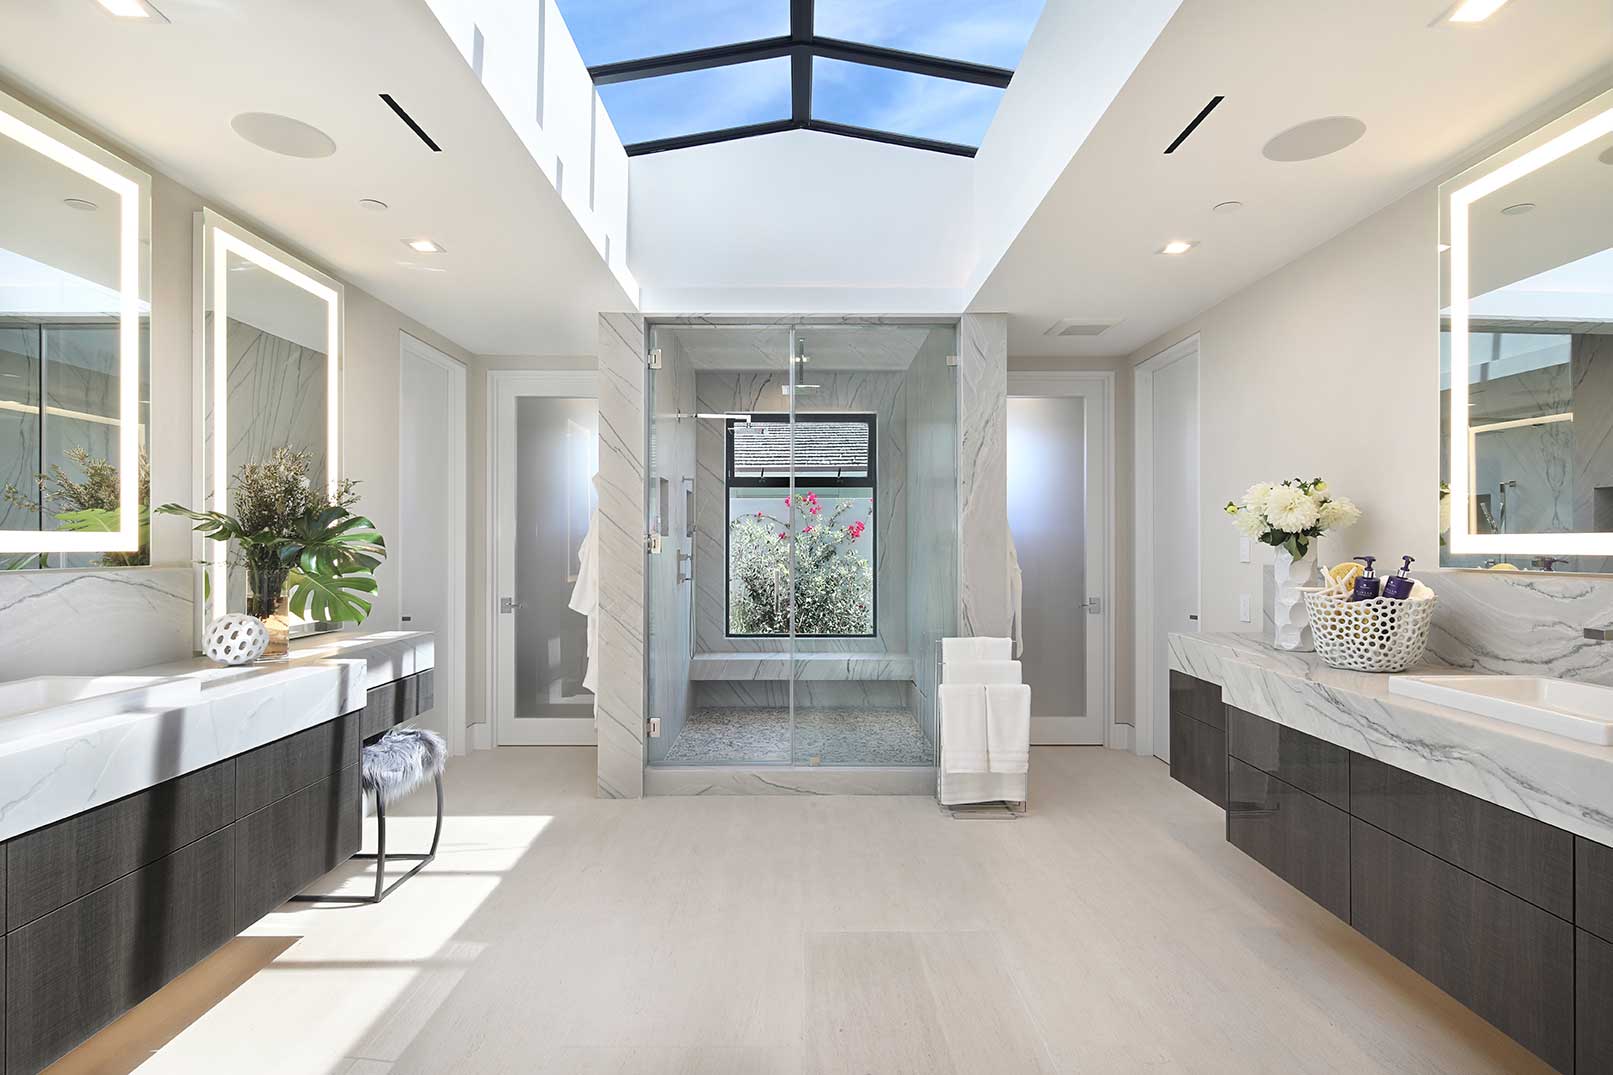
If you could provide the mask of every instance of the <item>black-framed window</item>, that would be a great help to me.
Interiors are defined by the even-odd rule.
[[[877,425],[873,414],[817,413],[806,415],[758,415],[749,420],[730,419],[727,424],[725,482],[727,532],[725,564],[726,632],[731,637],[788,637],[793,603],[796,637],[823,638],[874,637],[877,632],[877,604],[875,500],[877,493]]]

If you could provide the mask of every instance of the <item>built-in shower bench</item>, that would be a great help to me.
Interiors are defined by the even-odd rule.
[[[697,681],[770,680],[785,681],[792,678],[792,659],[794,679],[822,681],[914,681],[915,661],[906,654],[884,654],[813,653],[792,655],[785,653],[723,653],[719,654],[696,654],[691,658],[690,679]]]

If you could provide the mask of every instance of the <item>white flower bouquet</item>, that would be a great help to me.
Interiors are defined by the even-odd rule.
[[[1360,509],[1346,497],[1329,495],[1327,483],[1320,478],[1305,480],[1293,477],[1278,484],[1262,482],[1251,485],[1240,502],[1229,501],[1224,509],[1240,532],[1250,538],[1286,551],[1296,562],[1312,552],[1314,541],[1330,531],[1347,528],[1360,518]]]

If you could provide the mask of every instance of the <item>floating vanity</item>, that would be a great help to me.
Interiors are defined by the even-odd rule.
[[[0,726],[0,858],[0,958],[0,1026],[5,1044],[0,1075],[29,1075],[43,1069],[359,849],[362,817],[359,757],[361,742],[434,707],[433,643],[430,633],[354,631],[295,644],[289,661],[226,669],[198,660],[160,666],[85,685],[61,677],[13,690]],[[29,690],[38,706],[19,709]]]
[[[1613,771],[1613,750],[1392,693],[1389,676],[1331,670],[1314,654],[1281,652],[1252,635],[1171,635],[1171,775],[1226,810],[1228,840],[1562,1072],[1613,1072]]]

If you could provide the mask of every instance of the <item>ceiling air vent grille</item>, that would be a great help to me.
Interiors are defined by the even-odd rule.
[[[1118,324],[1119,320],[1100,320],[1076,318],[1067,318],[1054,323],[1043,335],[1055,337],[1094,337],[1099,335]]]

